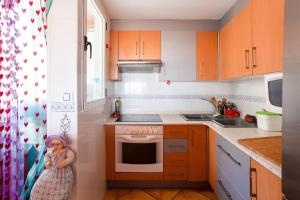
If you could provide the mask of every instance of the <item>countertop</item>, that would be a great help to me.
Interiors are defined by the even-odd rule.
[[[281,178],[281,167],[268,160],[261,155],[245,147],[238,143],[238,139],[254,138],[258,138],[276,136],[282,136],[282,132],[270,132],[266,131],[256,128],[224,128],[210,121],[185,121],[180,114],[161,114],[160,116],[163,122],[140,123],[134,122],[118,122],[114,119],[108,119],[104,124],[122,125],[129,124],[135,124],[158,125],[169,125],[188,124],[186,125],[201,124],[206,125],[212,129],[227,140],[240,149],[249,156],[257,161],[265,167]]]
[[[276,136],[272,137],[255,138],[245,139],[241,139],[237,141],[241,144],[241,145],[263,157],[271,162],[275,164],[279,167],[281,167],[282,163],[282,136]]]

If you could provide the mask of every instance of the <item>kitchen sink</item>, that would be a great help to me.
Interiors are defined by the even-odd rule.
[[[212,121],[217,124],[223,127],[224,128],[255,128],[258,126],[254,123],[250,123],[244,122],[241,118],[237,117],[235,118],[216,118],[213,120]]]
[[[184,114],[182,115],[185,120],[188,121],[210,121],[214,119],[213,115],[211,114]]]

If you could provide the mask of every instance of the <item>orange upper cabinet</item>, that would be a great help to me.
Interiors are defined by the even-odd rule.
[[[252,8],[253,46],[253,75],[282,71],[283,65],[283,54],[284,32],[284,0],[252,0]]]
[[[119,60],[139,60],[139,37],[139,31],[119,31]]]
[[[119,80],[119,76],[117,63],[118,59],[118,31],[111,31],[110,36],[110,56],[109,73],[109,79],[112,80]]]
[[[235,43],[236,47],[235,58],[234,66],[236,71],[233,75],[234,78],[241,77],[250,76],[252,75],[251,58],[250,52],[252,45],[251,24],[251,4],[247,4],[243,9],[235,18],[234,25],[233,24],[235,31]]]
[[[161,32],[159,31],[140,31],[140,60],[160,60],[161,58]]]
[[[119,60],[149,60],[160,59],[161,51],[161,42],[160,31],[120,31],[119,34]]]
[[[252,39],[251,36],[251,4],[249,4],[242,9],[240,13],[235,16],[229,23],[224,26],[220,32],[220,61],[221,75],[221,79],[227,79],[236,78],[244,76],[248,76],[252,75],[251,56]]]
[[[218,80],[218,33],[216,32],[197,32],[196,37],[196,62],[197,66],[196,70],[197,72],[197,80]]]
[[[220,57],[221,79],[228,79],[255,75],[282,71],[283,63],[284,17],[284,0],[253,0],[248,4],[228,23],[224,26],[220,32]]]

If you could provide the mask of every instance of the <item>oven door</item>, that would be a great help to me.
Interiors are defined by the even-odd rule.
[[[115,164],[116,172],[163,172],[163,135],[116,135],[115,142]]]

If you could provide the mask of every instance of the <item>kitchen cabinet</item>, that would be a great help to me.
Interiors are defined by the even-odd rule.
[[[214,130],[210,129],[209,128],[208,139],[208,181],[210,184],[213,190],[216,191],[217,181],[217,166],[216,149],[216,133]]]
[[[119,31],[119,60],[139,60],[139,31]]]
[[[196,32],[192,31],[161,31],[161,39],[162,43],[161,48],[162,48],[161,52],[161,56],[163,63],[162,71],[160,76],[160,80],[165,81],[165,80],[178,81],[196,81]]]
[[[196,66],[197,64],[196,72],[197,80],[218,80],[218,33],[216,32],[197,32],[196,35]]]
[[[251,58],[250,51],[252,46],[251,29],[251,4],[248,4],[220,31],[220,57],[221,75],[221,79],[228,79],[241,77],[248,76],[252,75],[252,71]]]
[[[251,159],[251,199],[260,200],[281,200],[282,198],[281,179],[263,166],[253,159]]]
[[[164,180],[171,181],[186,181],[188,173],[187,169],[188,165],[188,126],[184,125],[168,125],[164,127]]]
[[[160,31],[119,31],[119,60],[155,60],[160,59],[161,50],[160,43],[161,45],[160,38]]]
[[[115,126],[113,125],[105,125],[105,136],[106,154],[106,179],[109,180],[114,180],[115,178]]]
[[[284,33],[284,0],[252,0],[252,28],[253,46],[252,50],[253,56],[253,73],[254,75],[274,72],[278,72],[282,71],[283,63],[283,55]]]
[[[220,74],[222,80],[249,76],[268,73],[278,72],[282,71],[283,53],[284,15],[284,0],[252,0],[234,17],[220,30]]]
[[[119,56],[119,50],[118,52],[119,46],[119,41],[118,36],[119,38],[119,32],[117,31],[111,31],[110,36],[110,55],[109,72],[109,79],[112,80],[119,80],[119,73],[117,63]]]
[[[188,154],[188,181],[207,181],[207,131],[207,127],[202,125],[190,125],[188,131],[188,139],[189,143]]]
[[[140,60],[160,60],[161,58],[161,32],[159,31],[140,31]]]
[[[234,145],[229,142],[221,136],[219,134],[217,137],[217,187],[216,192],[219,199],[237,199],[244,200],[249,199],[250,195],[250,185],[249,181],[250,179],[249,175],[250,165],[250,157],[243,152]]]

